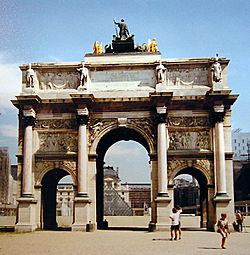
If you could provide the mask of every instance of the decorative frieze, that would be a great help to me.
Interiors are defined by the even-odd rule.
[[[208,117],[203,117],[193,116],[191,117],[168,117],[168,123],[169,127],[210,127],[211,125],[211,124]]]
[[[77,152],[77,135],[73,133],[39,133],[40,147],[39,152]]]
[[[204,150],[210,150],[211,146],[210,145],[210,132],[206,130],[202,131],[196,132],[191,132],[183,131],[181,132],[177,131],[173,132],[169,132],[169,141],[170,141],[169,145],[169,149],[172,150],[185,150],[189,149]]]
[[[37,120],[36,123],[35,128],[38,129],[76,129],[77,125],[77,123],[75,119],[48,119],[46,120]]]

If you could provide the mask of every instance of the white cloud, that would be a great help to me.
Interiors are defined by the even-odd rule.
[[[108,149],[107,153],[108,157],[118,157],[122,156],[125,157],[133,155],[133,156],[137,156],[141,155],[142,151],[143,150],[139,147],[132,144],[130,145],[132,146],[126,146],[126,147],[121,144],[115,144]]]
[[[0,136],[4,137],[17,138],[18,135],[17,128],[16,126],[10,125],[6,124],[8,125],[1,125],[0,128]]]
[[[21,88],[21,72],[19,68],[19,64],[15,63],[7,63],[5,60],[4,54],[0,52],[0,87],[1,91],[0,96],[0,111],[3,115],[5,113],[5,109],[12,108],[14,107],[10,101],[10,100],[15,98],[16,95],[20,94]]]

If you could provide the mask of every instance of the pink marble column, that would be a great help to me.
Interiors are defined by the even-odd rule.
[[[222,196],[227,194],[226,183],[226,171],[225,156],[224,135],[224,128],[223,124],[224,114],[224,106],[223,104],[219,104],[214,106],[215,126],[214,128],[215,132],[214,131],[215,139],[215,157],[216,177],[216,185],[217,191],[216,195],[218,196]]]
[[[168,139],[167,135],[166,118],[166,113],[167,109],[164,105],[164,107],[157,107],[158,120],[157,135],[158,139],[157,140],[157,147],[158,167],[158,196],[168,196],[168,189],[167,184],[168,186],[167,165],[167,143],[168,145],[167,139]]]
[[[81,197],[86,197],[88,192],[87,191],[87,176],[88,176],[87,172],[88,162],[87,141],[87,127],[88,115],[88,111],[87,107],[82,109],[77,109],[77,118],[79,127],[78,128],[78,174],[77,172],[78,179],[78,196]]]
[[[23,110],[25,129],[24,128],[23,149],[23,160],[22,187],[22,196],[27,197],[32,197],[33,195],[33,176],[32,172],[33,164],[33,127],[35,119],[35,113],[33,109],[28,109],[30,110]]]
[[[215,125],[215,149],[216,147],[215,153],[216,153],[215,157],[216,161],[215,160],[216,168],[216,177],[217,189],[217,193],[218,195],[227,193],[226,186],[226,175],[225,158],[224,139],[223,122],[216,122]]]

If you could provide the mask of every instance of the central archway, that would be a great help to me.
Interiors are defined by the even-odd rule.
[[[137,142],[142,145],[146,149],[148,153],[150,153],[150,149],[148,144],[145,138],[137,131],[130,128],[121,127],[112,130],[107,133],[101,138],[99,142],[96,150],[97,154],[96,169],[97,167],[96,184],[96,198],[97,204],[96,208],[97,222],[97,228],[100,229],[106,228],[106,225],[104,221],[104,180],[103,182],[104,176],[103,172],[104,166],[104,158],[107,151],[114,143],[124,140],[127,141],[131,140]]]

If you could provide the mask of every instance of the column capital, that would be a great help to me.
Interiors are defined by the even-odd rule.
[[[156,107],[156,111],[157,113],[156,115],[157,123],[166,123],[167,115],[167,107],[165,106],[160,106]]]
[[[77,119],[78,125],[87,125],[89,117],[89,112],[87,107],[83,107],[85,108],[78,108],[77,111]]]
[[[225,113],[225,109],[223,104],[217,104],[213,106],[213,111],[210,117],[211,122],[214,124],[217,122],[222,122],[224,121]]]
[[[36,118],[35,118],[32,116],[23,116],[22,119],[23,123],[25,127],[30,126],[34,127],[35,125]]]

